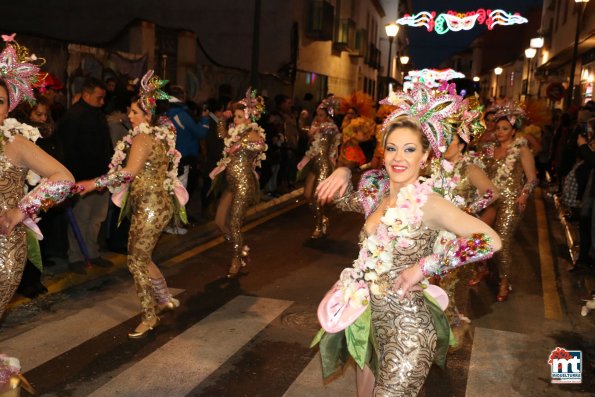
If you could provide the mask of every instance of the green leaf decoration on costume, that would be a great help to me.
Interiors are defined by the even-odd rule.
[[[124,195],[124,196],[122,200],[119,214],[117,223],[117,227],[119,227],[123,219],[127,217],[129,218],[131,213],[131,206],[129,200],[128,201],[129,195],[129,191],[127,191]]]
[[[33,231],[26,227],[27,249],[27,258],[35,267],[41,271],[43,271],[43,266],[41,253],[40,246],[39,242],[35,235]]]
[[[369,338],[371,327],[371,310],[369,305],[364,312],[360,315],[356,321],[345,329],[345,334],[347,342],[347,345],[349,352],[359,367],[363,369],[368,356]]]
[[[456,340],[452,333],[448,319],[439,305],[434,298],[424,291],[424,296],[427,306],[432,317],[436,333],[437,339],[434,362],[440,367],[444,369],[446,362],[446,357],[448,352],[449,346],[456,346]]]
[[[309,347],[312,348],[313,348],[318,344],[325,333],[326,332],[322,327],[317,333],[311,342]]]
[[[323,377],[327,378],[343,368],[350,356],[346,343],[345,332],[341,332],[337,333],[324,333],[320,341],[320,352]]]

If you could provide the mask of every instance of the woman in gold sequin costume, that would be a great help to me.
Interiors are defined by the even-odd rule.
[[[35,236],[41,237],[34,220],[41,209],[45,210],[65,199],[71,192],[74,179],[71,173],[63,166],[33,143],[41,135],[37,129],[7,117],[10,113],[23,99],[34,101],[31,85],[39,71],[38,67],[28,62],[21,51],[27,50],[10,40],[0,55],[0,316],[1,318],[21,279],[27,256],[27,226],[36,231]],[[36,188],[25,194],[26,179],[32,184],[40,183]],[[39,182],[39,176],[44,178]]]
[[[309,148],[304,157],[298,164],[298,170],[307,173],[305,180],[304,191],[304,195],[310,206],[314,214],[314,219],[315,227],[313,232],[311,238],[316,239],[326,235],[328,226],[328,219],[324,214],[324,206],[316,200],[314,193],[319,183],[330,176],[335,167],[338,147],[340,143],[341,135],[336,125],[332,119],[334,112],[333,98],[325,98],[318,107],[316,113],[316,117],[310,129],[311,142]],[[308,167],[306,172],[304,167]]]
[[[246,260],[249,253],[249,247],[245,245],[241,229],[247,209],[256,202],[259,192],[258,176],[255,171],[265,157],[264,153],[267,148],[264,131],[256,122],[264,110],[260,97],[256,97],[249,89],[246,98],[232,106],[233,124],[227,131],[222,123],[219,124],[219,134],[224,139],[225,145],[223,157],[210,175],[213,180],[220,173],[224,171],[227,188],[220,200],[216,213],[215,222],[232,246],[232,260],[228,272],[228,279],[237,276],[241,268],[246,265]]]
[[[142,311],[142,321],[128,336],[133,339],[143,337],[157,326],[159,322],[158,313],[166,310],[173,310],[179,307],[179,301],[172,297],[162,273],[152,260],[152,253],[161,234],[172,218],[185,202],[177,193],[184,189],[177,179],[177,167],[179,160],[179,154],[175,149],[175,127],[164,115],[167,108],[166,94],[159,90],[164,81],[157,78],[151,70],[142,78],[140,98],[134,98],[130,108],[129,119],[133,128],[116,146],[116,152],[112,160],[109,173],[93,180],[79,182],[78,185],[85,189],[83,194],[107,187],[114,193],[112,200],[126,211],[130,210],[131,224],[129,233],[127,263],[129,270],[133,276]],[[122,200],[121,195],[128,196]]]
[[[452,183],[453,187],[445,196],[460,208],[482,220],[482,212],[496,201],[500,195],[498,190],[483,170],[484,166],[480,159],[476,155],[467,153],[467,145],[472,137],[455,135],[444,154],[444,159],[447,163],[439,164],[441,170],[435,170],[432,174],[433,178],[439,173],[438,179],[445,178],[444,184]],[[439,285],[447,292],[449,299],[449,305],[445,312],[451,325],[455,327],[460,325],[461,316],[458,309],[466,306],[466,299],[460,299],[461,306],[457,307],[457,298],[456,289],[461,273],[469,269],[456,269],[440,279]]]
[[[514,234],[523,214],[528,200],[537,184],[536,170],[533,155],[524,138],[516,138],[515,134],[519,131],[524,114],[522,108],[511,103],[500,108],[496,115],[496,144],[486,152],[493,155],[486,158],[487,173],[502,195],[497,204],[497,212],[494,227],[503,240],[503,250],[493,258],[498,267],[500,280],[497,301],[501,302],[507,300],[511,287],[509,279],[513,262],[512,254]]]
[[[434,108],[432,103],[422,101],[431,95],[420,85],[411,94],[401,93],[405,101],[386,122],[383,141],[385,170],[375,170],[364,173],[357,192],[351,187],[350,172],[347,168],[339,168],[325,181],[321,183],[317,192],[320,200],[329,201],[339,195],[338,204],[341,209],[365,213],[366,219],[360,238],[361,250],[350,277],[361,272],[368,286],[371,311],[371,330],[378,346],[375,353],[379,359],[373,391],[374,397],[405,396],[416,396],[424,384],[435,354],[437,339],[433,317],[421,289],[416,287],[425,277],[444,273],[463,264],[472,257],[478,259],[500,248],[500,239],[494,231],[478,219],[465,213],[438,195],[431,192],[431,185],[417,180],[431,148],[439,155],[438,147],[442,146],[443,137],[436,137],[428,126],[420,124],[418,117]],[[482,252],[478,249],[465,258],[456,253],[457,249],[438,255],[431,252],[439,230],[446,230],[460,236],[453,245],[459,248],[474,244],[478,239],[482,241]],[[364,264],[375,255],[377,250],[390,252],[390,257],[382,255],[363,268],[356,266],[362,258]],[[449,106],[432,120],[434,127],[449,114]],[[359,384],[360,395],[371,395],[372,391]],[[390,265],[387,270],[377,267],[378,263]],[[379,247],[376,241],[386,241],[388,235],[389,242]],[[342,285],[349,284],[342,273],[341,279]],[[449,102],[455,106],[455,97]],[[371,243],[375,248],[368,251]]]

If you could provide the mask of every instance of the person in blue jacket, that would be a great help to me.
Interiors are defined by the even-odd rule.
[[[198,168],[200,153],[200,145],[199,141],[206,138],[209,130],[209,122],[208,115],[201,115],[201,118],[197,121],[192,117],[186,104],[183,102],[185,94],[181,87],[171,87],[169,92],[172,97],[170,100],[170,107],[166,114],[175,126],[177,134],[176,141],[176,148],[181,154],[181,158],[179,166],[180,179],[185,186],[191,198],[198,184]],[[173,234],[185,234],[187,230],[179,228],[168,228],[165,232],[173,232]]]

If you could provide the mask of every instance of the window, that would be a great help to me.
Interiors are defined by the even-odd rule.
[[[332,40],[333,35],[334,17],[334,7],[326,1],[318,0],[312,0],[309,2],[307,18],[307,31],[304,33],[311,38],[321,40]]]

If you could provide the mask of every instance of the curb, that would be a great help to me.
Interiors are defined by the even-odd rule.
[[[181,263],[181,262],[224,242],[224,238],[213,220],[203,224],[200,224],[188,229],[188,233],[184,235],[168,235],[163,233],[156,246],[154,256],[155,261],[163,267],[171,267]],[[18,307],[66,290],[106,276],[127,270],[126,263],[126,255],[110,252],[102,256],[113,262],[113,266],[108,268],[93,266],[86,269],[86,274],[78,274],[68,271],[51,276],[43,281],[49,292],[33,299],[16,294],[5,310],[10,311]],[[245,223],[241,230],[246,231],[286,212],[305,204],[302,187],[291,192],[270,200],[261,202],[247,210]]]

